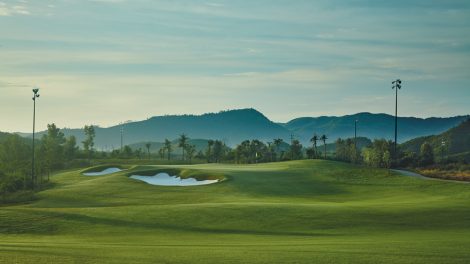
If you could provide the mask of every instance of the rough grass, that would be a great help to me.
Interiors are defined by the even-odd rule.
[[[97,177],[80,176],[80,170],[61,173],[51,177],[56,187],[38,193],[38,199],[30,204],[0,207],[0,263],[244,263],[469,263],[470,256],[470,186],[466,184],[422,180],[391,173],[386,170],[367,168],[329,161],[297,161],[268,164],[248,165],[220,165],[210,164],[187,166],[137,166],[128,171]],[[202,186],[182,187],[153,186],[128,178],[128,172],[174,169],[183,174],[218,175],[229,179],[220,183]]]
[[[470,165],[466,164],[460,164],[450,164],[440,165],[438,164],[431,166],[423,168],[418,168],[419,173],[429,177],[445,179],[452,180],[466,181],[470,181]]]

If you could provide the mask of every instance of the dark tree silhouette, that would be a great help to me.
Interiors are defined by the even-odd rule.
[[[187,143],[188,145],[187,141],[190,139],[184,134],[182,134],[178,140],[178,146],[182,148],[182,159],[184,162],[185,158],[185,150],[187,147]]]
[[[317,154],[317,142],[319,139],[319,138],[316,133],[315,133],[311,139],[309,139],[311,140],[309,141],[313,143],[314,155],[313,154],[314,158],[315,158]]]
[[[160,148],[159,151],[160,158],[163,160],[165,155],[165,146],[164,146]]]
[[[207,144],[208,142],[207,157],[207,162],[210,163],[211,161],[212,151],[212,147],[214,144],[214,140],[208,140]]]
[[[424,142],[420,147],[420,164],[426,166],[426,165],[430,165],[434,163],[434,154],[433,149],[430,143],[428,142]]]
[[[148,155],[148,159],[150,159],[150,151],[151,143],[146,143],[145,146],[147,149]]]
[[[324,147],[324,157],[326,160],[326,154],[327,156],[326,151],[326,140],[328,139],[326,135],[322,135],[320,138],[321,141],[323,141]]]
[[[225,146],[223,142],[219,140],[215,140],[214,142],[213,151],[213,155],[214,161],[219,164],[224,154],[225,150]]]
[[[95,134],[95,130],[93,125],[88,126],[87,124],[84,128],[84,132],[86,136],[86,139],[82,142],[84,146],[85,151],[87,154],[88,158],[91,158],[91,154],[93,150]]]
[[[168,160],[170,160],[171,156],[172,146],[171,141],[167,139],[165,139],[164,146],[164,147],[167,152],[168,156]]]
[[[192,161],[192,157],[193,159],[195,152],[196,154],[196,146],[194,145],[187,145],[187,156],[191,165]]]
[[[274,142],[273,144],[275,145],[276,149],[276,156],[279,151],[279,148],[282,143],[283,143],[283,139],[279,138],[275,139],[274,138]]]

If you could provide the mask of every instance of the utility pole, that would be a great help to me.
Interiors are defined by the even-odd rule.
[[[290,135],[291,143],[291,160],[295,159],[294,158],[293,146],[294,136],[293,134]]]
[[[397,114],[398,96],[398,90],[402,88],[401,83],[403,82],[399,79],[396,80],[392,82],[392,89],[395,89],[396,93],[395,108],[395,135],[394,148],[394,152],[395,166],[396,164],[398,159],[397,146]]]
[[[354,136],[354,163],[356,163],[357,159],[357,126],[358,120],[356,119],[355,121]]]
[[[34,190],[35,186],[36,179],[35,172],[35,110],[36,98],[39,98],[39,88],[35,88],[31,91],[33,91],[33,99],[32,97],[33,103],[33,128],[32,154],[32,187]]]
[[[121,124],[120,129],[120,140],[121,148],[120,150],[122,154],[123,148],[123,124],[121,121],[120,126]]]

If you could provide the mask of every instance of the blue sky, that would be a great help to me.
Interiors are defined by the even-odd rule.
[[[470,114],[470,1],[376,1],[357,0],[283,1],[212,1],[40,0],[0,0],[0,131],[29,131],[31,126],[31,87],[38,86],[42,89],[38,104],[38,128],[45,129],[47,123],[55,122],[59,127],[81,127],[85,124],[111,125],[127,120],[141,120],[154,115],[213,112],[235,108],[254,107],[275,121],[284,121],[301,116],[340,115],[361,112],[394,113],[392,80],[399,77],[404,81],[400,96],[400,115],[425,117]]]

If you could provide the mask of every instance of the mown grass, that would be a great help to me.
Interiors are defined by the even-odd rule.
[[[131,170],[100,177],[81,176],[80,170],[65,172],[53,176],[54,188],[39,192],[37,200],[29,204],[0,207],[0,263],[141,263],[469,263],[470,256],[470,185],[448,182],[423,180],[401,176],[382,169],[374,169],[328,161],[297,161],[268,164],[248,165],[218,165],[214,164],[162,166],[133,166]],[[189,187],[164,187],[154,186],[126,177],[135,172],[152,171],[174,171],[186,175],[215,175],[227,179],[217,184]]]

